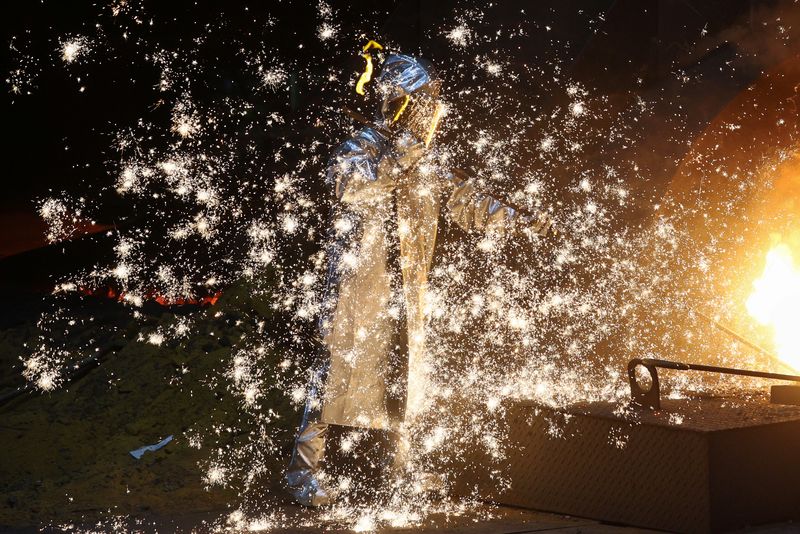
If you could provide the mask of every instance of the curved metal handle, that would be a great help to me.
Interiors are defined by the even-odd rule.
[[[717,373],[785,381],[800,382],[800,375],[793,375],[747,370],[699,364],[690,364],[658,359],[641,359],[637,358],[631,360],[628,365],[628,373],[633,403],[645,407],[655,410],[660,409],[660,388],[657,369],[662,368],[683,371],[696,371]],[[636,378],[636,370],[640,367],[647,369],[651,379],[651,388],[645,389]]]
[[[632,401],[634,404],[654,410],[660,409],[660,387],[657,369],[657,365],[651,362],[636,358],[631,360],[628,365],[628,374],[630,385]],[[651,383],[650,388],[644,388],[637,379],[636,372],[639,367],[646,369],[650,375]]]

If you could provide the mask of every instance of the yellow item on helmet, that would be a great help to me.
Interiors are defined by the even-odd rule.
[[[370,40],[362,49],[362,56],[366,61],[365,71],[361,75],[356,86],[356,91],[358,94],[363,96],[365,94],[364,87],[371,79],[373,71],[372,56],[369,51],[372,47],[380,50],[384,47],[374,40]]]

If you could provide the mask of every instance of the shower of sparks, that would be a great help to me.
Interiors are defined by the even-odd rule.
[[[83,198],[73,198],[64,196],[63,198],[47,198],[40,202],[38,212],[40,216],[47,225],[47,230],[45,236],[49,243],[53,243],[67,239],[76,233],[78,225],[82,222],[81,216],[82,212]]]
[[[502,66],[496,63],[486,63],[485,67],[487,72],[492,75],[495,76],[499,76],[502,72]]]
[[[8,50],[13,68],[7,73],[6,82],[10,95],[30,95],[35,86],[35,82],[40,70],[39,65],[39,59],[34,55],[28,52],[27,49],[30,44],[28,40],[23,40],[17,37],[12,37],[9,44]]]
[[[105,234],[110,260],[59,279],[51,299],[55,310],[43,315],[38,326],[42,333],[24,358],[23,375],[42,391],[53,391],[65,382],[65,369],[87,355],[62,341],[79,326],[67,303],[83,290],[109,288],[137,325],[133,339],[152,349],[219,335],[212,324],[232,331],[208,387],[237,397],[236,417],[251,420],[256,430],[246,432],[212,421],[207,432],[187,430],[186,441],[207,454],[199,476],[208,488],[238,488],[238,509],[218,520],[218,530],[255,532],[294,526],[292,520],[271,513],[258,491],[260,477],[280,478],[287,438],[277,429],[305,403],[314,324],[322,309],[329,196],[321,179],[332,148],[350,132],[339,111],[353,74],[338,66],[347,50],[359,51],[367,36],[389,42],[374,33],[378,19],[366,17],[356,32],[328,2],[318,1],[310,34],[289,42],[271,42],[273,29],[293,22],[268,16],[246,31],[261,31],[265,43],[260,48],[231,35],[229,22],[205,30],[180,46],[162,44],[148,27],[157,23],[138,2],[115,0],[104,11],[113,15],[113,24],[98,23],[96,35],[66,35],[59,41],[58,56],[40,60],[70,65],[60,71],[76,71],[87,56],[101,64],[123,55],[154,75],[145,82],[153,102],[137,121],[110,127],[111,147],[96,147],[109,163],[104,187],[87,198],[55,194],[37,204],[51,244],[70,238],[83,220],[114,220],[114,230]],[[689,217],[728,217],[745,209],[739,188],[769,188],[768,171],[742,176],[719,160],[698,162],[708,176],[737,183],[715,209],[702,205],[682,211],[648,191],[648,169],[628,151],[643,140],[640,128],[655,102],[632,98],[623,104],[571,80],[559,60],[524,63],[496,52],[515,48],[522,36],[553,29],[527,20],[514,27],[490,28],[481,10],[457,11],[431,34],[438,44],[430,58],[445,79],[447,110],[425,166],[431,176],[469,161],[479,185],[533,211],[546,210],[561,231],[549,239],[484,235],[445,240],[430,273],[426,313],[424,377],[409,394],[416,414],[403,430],[408,459],[396,480],[366,505],[346,495],[358,482],[358,474],[331,470],[328,480],[346,496],[335,507],[306,515],[322,525],[344,525],[357,532],[418,525],[430,513],[463,514],[465,503],[442,501],[425,489],[430,476],[439,474],[447,487],[459,472],[431,473],[431,466],[465,463],[465,450],[475,447],[501,465],[508,446],[506,405],[521,397],[559,408],[578,402],[605,401],[623,404],[628,394],[624,366],[629,358],[686,354],[685,340],[694,339],[690,354],[719,352],[693,324],[679,331],[674,323],[690,298],[724,308],[735,305],[710,289],[715,263],[738,238],[733,228],[723,229],[715,244],[693,239]],[[241,309],[225,302],[167,324],[145,323],[147,302],[196,301],[216,290],[258,303]],[[212,39],[228,50],[244,82],[231,83],[225,98],[209,99],[208,87],[219,85],[219,64],[204,45]],[[12,96],[32,91],[39,63],[21,52],[6,78]],[[707,386],[698,379],[681,375],[669,389],[674,397]],[[765,314],[757,293],[747,307],[763,323],[776,318]],[[333,446],[345,451],[357,449],[361,435],[349,435]],[[332,222],[332,233],[348,232],[354,223],[344,218]],[[679,112],[668,125],[675,139],[684,136]],[[621,449],[627,447],[627,436],[611,432],[607,443]],[[341,260],[351,268],[362,264],[357,252],[346,252]],[[470,50],[476,43],[491,43],[495,52],[479,55]],[[548,431],[556,439],[569,439],[556,421]],[[626,224],[646,213],[654,224]],[[182,365],[175,384],[193,371]],[[691,87],[693,79],[676,74],[677,81]],[[723,353],[744,359],[730,344]],[[773,160],[757,162],[764,170],[776,165]],[[720,274],[720,285],[735,285]],[[544,109],[541,99],[557,102]]]
[[[332,7],[326,2],[322,0],[318,4],[317,13],[321,22],[317,29],[317,37],[323,42],[331,41],[332,39],[336,38],[339,32],[339,27],[335,20],[335,13]]]

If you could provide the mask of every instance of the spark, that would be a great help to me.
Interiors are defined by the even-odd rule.
[[[338,28],[335,26],[327,22],[325,22],[319,26],[317,33],[318,37],[322,42],[332,39],[336,37],[338,33]]]
[[[299,224],[296,218],[290,215],[285,215],[283,218],[282,229],[288,234],[293,234],[297,231]]]
[[[55,389],[57,385],[57,375],[55,371],[47,371],[40,374],[36,379],[36,385],[40,390],[45,391],[51,391]]]
[[[227,470],[223,467],[218,465],[212,465],[207,471],[204,479],[205,483],[211,486],[225,486],[227,482],[227,478],[228,474]]]
[[[273,67],[262,72],[261,78],[263,86],[273,90],[277,89],[284,84],[287,78],[287,73],[283,67]]]
[[[454,28],[449,31],[445,36],[455,45],[462,47],[466,47],[468,44],[471,37],[471,31],[465,24],[460,24]]]
[[[112,272],[113,276],[121,280],[127,280],[130,274],[130,267],[125,264],[120,264],[114,268]]]
[[[503,70],[501,65],[496,63],[486,63],[485,68],[488,73],[493,76],[500,76]]]
[[[63,42],[61,46],[61,56],[63,61],[68,64],[75,62],[78,58],[86,54],[89,46],[89,42],[87,38],[83,37],[77,37]]]
[[[177,133],[184,138],[188,137],[194,133],[198,130],[198,126],[196,122],[191,119],[193,118],[186,116],[176,117],[173,127],[173,131]]]
[[[71,211],[64,200],[50,197],[44,200],[39,207],[39,214],[45,222],[47,226],[46,238],[48,242],[53,243],[70,237],[74,231],[74,225],[78,220],[69,212]]]
[[[126,167],[120,175],[117,181],[117,187],[116,189],[120,194],[137,189],[140,182],[140,180],[135,169],[131,167]]]
[[[358,518],[358,519],[352,527],[353,532],[371,532],[376,530],[376,525],[375,520],[373,516],[369,514],[365,514]]]

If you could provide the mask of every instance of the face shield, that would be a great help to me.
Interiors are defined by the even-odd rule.
[[[419,93],[402,100],[398,105],[393,106],[395,113],[392,117],[392,127],[410,132],[415,138],[429,145],[436,131],[442,112],[442,105],[439,100],[426,93]]]

